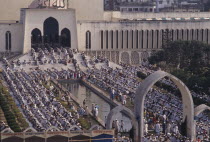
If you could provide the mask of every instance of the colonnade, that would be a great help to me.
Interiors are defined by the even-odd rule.
[[[178,40],[193,40],[202,41],[209,44],[210,42],[210,30],[208,29],[163,29],[159,30],[101,30],[100,33],[100,48],[101,50],[122,49],[158,49],[163,47],[164,40],[169,40],[173,41]]]

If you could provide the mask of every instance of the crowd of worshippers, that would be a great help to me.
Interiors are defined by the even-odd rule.
[[[67,128],[68,130],[69,122],[71,125],[75,124],[81,127],[76,118],[80,115],[86,115],[85,109],[81,107],[76,110],[74,106],[70,107],[76,112],[74,114],[67,112],[64,107],[64,112],[60,113],[60,107],[63,108],[61,104],[55,99],[54,93],[43,86],[43,83],[50,79],[74,79],[79,78],[85,74],[78,69],[75,72],[69,69],[59,71],[54,68],[45,70],[32,70],[30,74],[28,74],[23,70],[20,72],[12,72],[8,67],[4,73],[4,74],[4,75],[9,85],[13,95],[18,101],[24,113],[35,129],[40,130],[40,131],[51,125],[56,124],[60,130]],[[156,139],[160,139],[165,136],[165,138],[185,138],[181,136],[181,131],[180,123],[182,119],[182,105],[180,97],[170,93],[163,93],[162,90],[155,89],[151,89],[146,97],[145,104],[145,134],[147,138]],[[96,85],[106,91],[110,92],[110,99],[119,101],[125,106],[128,100],[134,103],[136,89],[141,83],[137,77],[137,71],[140,71],[148,75],[154,72],[154,71],[150,65],[132,66],[120,63],[122,69],[119,68],[113,69],[108,64],[100,69],[94,68],[88,68],[86,74],[88,81]],[[197,131],[197,136],[201,139],[209,139],[209,129],[210,123],[206,114],[202,114],[197,121],[196,129]],[[40,62],[46,55],[50,56],[55,55],[54,51],[44,50],[39,49],[38,55],[34,55],[34,51],[31,52],[32,56],[36,56],[35,61],[37,57]],[[102,62],[108,63],[107,62],[106,58],[98,56],[89,62],[97,63]],[[63,54],[62,58],[69,53],[67,49],[56,49],[56,55]],[[175,88],[177,87],[170,80],[165,78],[159,81]],[[98,112],[98,108],[94,104],[92,108],[92,112],[97,118]],[[86,62],[87,68],[88,66],[84,53],[82,53],[82,59]],[[72,60],[77,68],[77,62],[73,57]],[[44,106],[45,111],[39,109],[40,106]],[[63,98],[68,100],[69,95],[65,95]],[[114,124],[114,128],[118,130],[118,125]],[[3,60],[5,64],[9,64],[7,60]],[[156,132],[152,136],[150,131]],[[73,116],[69,118],[64,117],[69,115]],[[167,128],[170,128],[170,134],[165,132],[169,132]],[[70,51],[74,53],[78,51]],[[72,120],[70,122],[66,119]],[[209,96],[205,99],[208,100]],[[41,121],[44,117],[45,119]]]
[[[2,72],[4,79],[8,85],[12,96],[17,100],[18,104],[22,111],[25,116],[30,123],[30,125],[38,131],[44,131],[53,126],[57,127],[58,129],[63,131],[68,129],[75,125],[82,129],[80,124],[78,120],[81,115],[85,115],[81,107],[74,106],[71,102],[71,98],[69,92],[65,93],[62,97],[62,99],[68,102],[69,106],[72,111],[68,111],[56,98],[58,93],[54,87],[50,86],[47,90],[47,87],[45,86],[48,79],[76,78],[80,77],[80,72],[74,72],[70,70],[63,70],[59,71],[55,69],[51,70],[50,69],[46,70],[32,70],[29,74],[22,69],[21,71],[14,71],[7,69]]]
[[[18,66],[32,65],[39,66],[37,65],[54,64],[62,64],[66,65],[70,63],[73,63],[75,66],[77,62],[74,58],[74,53],[75,55],[78,51],[76,49],[64,48],[48,48],[50,49],[44,48],[45,49],[39,48],[38,47],[37,52],[32,48],[30,53],[32,57],[31,59],[22,61],[18,59],[19,60],[13,61],[11,62],[11,66],[14,68]],[[8,62],[4,62],[8,65],[10,64]],[[4,61],[6,61],[5,58]]]
[[[148,131],[155,131],[155,136],[159,136],[161,134],[167,134],[166,131],[171,133],[168,135],[175,135],[179,138],[183,138],[181,134],[182,129],[180,124],[182,119],[182,104],[180,96],[175,95],[169,92],[165,93],[162,89],[150,89],[150,90],[146,97],[145,104],[146,111],[145,112],[145,134],[149,134]],[[120,101],[124,104],[126,104],[126,100],[133,102],[135,97],[135,91],[141,83],[136,76],[137,71],[143,71],[149,74],[153,73],[155,71],[143,66],[133,66],[121,64],[122,69],[118,68],[114,69],[110,67],[106,67],[99,69],[95,68],[91,69],[87,69],[87,80],[97,86],[106,91],[110,94],[110,99]],[[207,140],[209,137],[210,121],[207,116],[204,114],[200,117],[203,119],[199,119],[197,125],[201,129],[197,129],[197,137]],[[171,80],[165,78],[160,81],[175,88],[176,87]],[[125,95],[127,97],[122,97]]]

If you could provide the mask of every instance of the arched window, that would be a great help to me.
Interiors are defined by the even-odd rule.
[[[71,33],[69,29],[65,28],[61,31],[61,46],[66,47],[70,47],[71,49]]]
[[[149,48],[149,30],[146,31],[147,33],[146,32],[147,36],[147,41],[146,44],[147,42],[146,48]]]
[[[121,47],[123,50],[123,45],[124,47],[123,43],[124,39],[123,41],[124,36],[124,34],[123,36],[124,31],[121,31]]]
[[[197,36],[197,40],[199,40],[199,29],[196,30]]]
[[[150,42],[152,42],[151,46],[153,47],[150,48],[153,48],[154,44],[154,30],[151,31],[152,33],[151,37],[152,35],[152,41]]]
[[[189,40],[189,29],[187,29],[187,40]]]
[[[177,30],[177,39],[178,41],[180,37],[179,36],[179,30],[177,28],[176,32]]]
[[[119,37],[118,33],[118,29],[116,32],[116,47],[118,50],[118,35]]]
[[[5,41],[6,45],[5,43],[6,47],[5,45],[6,51],[11,51],[11,45],[12,47],[11,42],[11,32],[9,31],[7,31],[5,35]]]
[[[184,40],[184,30],[183,29],[181,30],[182,36],[181,40]]]
[[[113,30],[111,30],[111,49],[113,49]]]
[[[144,31],[142,29],[141,34],[141,45],[142,43],[141,48],[145,47],[144,46]]]
[[[41,31],[37,28],[36,28],[32,30],[31,35],[31,47],[35,49],[37,49],[42,42],[42,36]]]
[[[101,49],[103,49],[103,30],[101,30]]]
[[[92,32],[88,31],[86,33],[86,49],[91,49],[91,33]]]
[[[136,30],[136,47],[138,50],[139,46],[138,48],[139,44],[139,32],[140,31]]]
[[[128,43],[130,42],[128,42],[129,38],[129,31],[127,29],[126,34],[126,45],[128,49],[129,45]]]
[[[161,31],[162,36],[161,34],[162,41],[161,45],[162,44],[160,48],[162,48],[164,45],[165,39],[166,41],[165,37],[165,33],[163,29]]]
[[[159,48],[159,30],[156,30],[157,38],[157,48]]]
[[[171,38],[173,42],[174,40],[174,30],[172,28],[171,33]]]
[[[134,40],[134,33],[132,29],[131,33],[132,35],[131,34],[132,41],[131,39],[132,45],[131,44],[132,48],[133,49],[134,42],[133,44]]]
[[[192,40],[194,40],[194,29],[191,29],[191,32]]]
[[[108,42],[109,44],[108,39],[108,30],[106,30],[106,49],[108,49]]]

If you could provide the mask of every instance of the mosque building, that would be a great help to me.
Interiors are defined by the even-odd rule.
[[[149,57],[154,52],[164,48],[167,40],[197,40],[210,44],[210,12],[199,12],[195,13],[189,12],[174,12],[162,13],[142,12],[104,11],[104,0],[17,0],[0,0],[1,4],[0,15],[0,53],[26,53],[32,49],[30,48],[45,47],[68,47],[86,52],[89,56],[104,56],[115,63],[124,62],[124,63],[137,64]]]

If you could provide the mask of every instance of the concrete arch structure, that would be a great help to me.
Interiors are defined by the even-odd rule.
[[[194,115],[197,116],[201,113],[206,110],[209,110],[210,112],[210,107],[204,104],[200,104],[202,105],[197,106],[194,111]]]
[[[49,128],[45,131],[47,132],[51,130],[61,131],[57,128],[58,127],[53,126]]]
[[[3,130],[2,129],[1,133],[14,133],[14,131],[9,128],[7,128]]]
[[[33,132],[37,132],[37,130],[33,129],[35,128],[30,127],[26,129],[22,132],[31,132],[29,131]]]
[[[76,125],[73,125],[72,127],[67,130],[70,131],[71,131],[75,129],[76,127],[79,131],[80,130],[82,129]]]
[[[134,114],[131,110],[124,106],[120,105],[111,110],[107,117],[106,122],[106,129],[112,129],[112,123],[114,118],[113,117],[118,113],[122,111],[126,111],[124,112],[130,117],[132,125],[134,132],[134,141],[137,142],[138,130],[138,123]]]
[[[89,130],[98,130],[102,127],[100,126],[96,124],[97,125],[93,125]]]
[[[184,122],[186,118],[187,122],[186,127],[187,132],[187,136],[194,140],[195,136],[195,132],[194,113],[194,105],[192,97],[190,92],[186,85],[180,80],[174,76],[170,74],[163,71],[156,71],[156,72],[152,74],[143,81],[141,85],[137,90],[136,92],[135,105],[134,107],[137,120],[139,124],[139,133],[140,139],[143,137],[144,133],[144,119],[144,106],[145,98],[147,94],[153,85],[161,79],[165,77],[169,77],[176,85],[180,91],[182,96],[183,108],[183,122]]]

